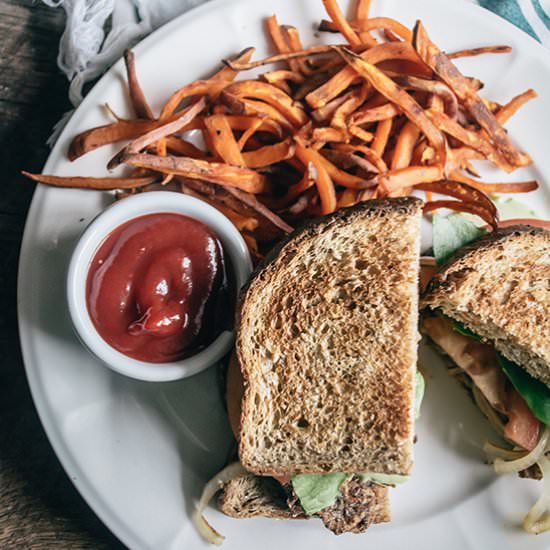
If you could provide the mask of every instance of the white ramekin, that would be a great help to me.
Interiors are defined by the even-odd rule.
[[[149,363],[130,358],[109,345],[98,333],[89,315],[86,299],[86,284],[89,267],[98,248],[107,236],[116,228],[128,221],[144,215],[158,213],[171,213],[182,214],[203,222],[217,234],[230,261],[229,265],[233,272],[233,280],[237,291],[245,284],[252,270],[252,264],[248,249],[243,238],[230,220],[213,207],[198,199],[178,193],[167,191],[145,193],[126,198],[113,204],[94,219],[84,231],[72,255],[68,271],[67,286],[68,307],[74,327],[83,344],[108,367],[117,372],[136,379],[159,382],[176,380],[188,377],[205,369],[217,362],[230,350],[233,342],[233,333],[225,330],[206,348],[191,357],[168,363]]]

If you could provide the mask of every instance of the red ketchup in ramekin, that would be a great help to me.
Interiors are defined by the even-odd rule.
[[[122,353],[137,360],[154,363],[168,362],[191,356],[210,344],[227,326],[231,312],[230,295],[223,248],[216,234],[205,224],[184,215],[171,213],[147,214],[126,222],[110,233],[95,253],[88,272],[86,294],[88,311],[96,330],[108,344]]]

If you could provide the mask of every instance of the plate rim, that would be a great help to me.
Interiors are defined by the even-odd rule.
[[[82,470],[67,447],[59,429],[49,411],[49,407],[38,377],[39,363],[35,358],[32,335],[34,327],[26,321],[22,312],[25,307],[27,296],[23,289],[33,282],[25,267],[31,253],[33,228],[37,221],[43,198],[48,192],[48,187],[37,185],[28,210],[21,242],[17,281],[17,308],[19,340],[25,373],[29,386],[34,406],[49,442],[70,481],[93,512],[117,539],[129,548],[147,548],[143,542],[114,515],[110,514],[111,508],[86,477],[78,475]],[[228,6],[251,3],[256,0],[207,0],[202,4],[194,7],[161,26],[139,41],[132,49],[137,53],[146,48],[154,47],[154,42],[161,41],[163,33],[172,34],[176,28],[188,25],[196,18],[207,17],[209,13],[224,10]],[[470,9],[477,10],[481,18],[490,20],[504,27],[521,45],[521,50],[530,55],[535,54],[550,69],[550,53],[548,49],[527,33],[493,12],[477,4],[465,0],[455,5],[455,9]],[[89,91],[81,103],[76,108],[51,149],[42,171],[47,172],[56,159],[64,153],[63,148],[64,139],[77,123],[79,114],[87,109],[108,81],[111,74],[121,68],[123,63],[122,58],[111,65]],[[429,4],[438,0],[422,0]],[[317,0],[321,12],[322,8],[320,0]],[[290,3],[294,0],[284,0]]]

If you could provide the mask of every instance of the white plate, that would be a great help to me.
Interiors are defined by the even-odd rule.
[[[218,386],[218,372],[214,368],[190,379],[170,384],[147,384],[121,377],[104,368],[85,351],[72,332],[65,300],[65,275],[71,250],[84,226],[112,199],[108,194],[38,187],[30,211],[22,249],[19,286],[19,316],[22,347],[32,393],[46,431],[69,476],[96,513],[125,544],[134,549],[188,549],[206,546],[198,537],[189,520],[190,511],[206,479],[225,463],[231,439]],[[541,549],[550,547],[550,536],[528,537],[517,528],[521,517],[535,500],[540,484],[511,477],[497,479],[483,462],[482,441],[493,433],[462,390],[447,375],[431,351],[422,352],[428,372],[426,399],[418,429],[415,470],[409,483],[392,491],[393,523],[372,528],[366,535],[335,537],[317,521],[230,520],[212,508],[208,511],[211,522],[227,536],[226,549],[281,548],[337,548],[432,549]],[[480,8],[462,2],[383,0],[374,1],[374,13],[398,18],[409,26],[420,17],[435,40],[447,50],[504,42],[514,47],[514,54],[462,60],[464,70],[485,80],[487,96],[502,102],[529,87],[535,87],[541,98],[525,106],[509,125],[511,134],[534,158],[536,167],[507,179],[536,177],[546,188],[527,198],[543,215],[550,215],[548,189],[543,178],[550,174],[548,143],[550,128],[550,61],[548,52],[519,30]],[[236,0],[211,2],[166,25],[136,48],[139,74],[154,110],[181,84],[205,75],[223,58],[251,44],[258,47],[257,56],[268,53],[261,19],[276,12],[281,22],[298,26],[306,44],[314,42],[314,23],[324,16],[320,0]],[[115,148],[102,148],[70,164],[65,158],[69,140],[79,131],[109,121],[100,106],[105,102],[123,116],[129,113],[124,93],[122,64],[118,62],[90,93],[64,131],[43,170],[48,173],[101,175]]]

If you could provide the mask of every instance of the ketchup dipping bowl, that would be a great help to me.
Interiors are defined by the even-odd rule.
[[[110,206],[93,220],[83,233],[73,253],[69,267],[67,283],[68,306],[74,327],[83,344],[108,367],[119,373],[136,379],[159,382],[176,380],[191,376],[211,366],[228,353],[233,343],[233,333],[227,328],[222,328],[199,346],[185,357],[163,361],[159,358],[155,338],[157,334],[171,344],[170,336],[170,318],[181,319],[199,313],[205,322],[212,322],[212,311],[209,317],[203,312],[208,308],[201,302],[180,311],[178,307],[203,286],[210,288],[217,274],[207,267],[212,255],[201,259],[200,268],[181,272],[178,283],[182,300],[171,304],[158,321],[155,316],[159,311],[148,312],[128,325],[128,334],[119,334],[121,342],[131,341],[136,334],[136,342],[141,342],[139,353],[119,352],[117,341],[111,345],[103,326],[98,324],[98,309],[109,324],[122,311],[115,297],[113,305],[106,297],[90,314],[90,291],[98,299],[98,290],[91,286],[104,260],[98,259],[118,236],[126,240],[120,245],[114,244],[120,256],[108,257],[112,267],[118,260],[131,270],[133,262],[142,250],[138,247],[121,250],[129,241],[127,228],[147,231],[147,220],[159,220],[158,228],[162,230],[170,220],[189,222],[190,233],[183,238],[183,244],[200,251],[201,237],[210,249],[218,240],[221,245],[221,258],[226,270],[230,288],[224,287],[224,292],[236,295],[248,279],[252,270],[252,263],[245,241],[231,221],[213,207],[198,199],[169,190],[145,193],[126,198]],[[143,300],[162,298],[163,290],[170,275],[163,272],[163,265],[172,265],[185,270],[189,262],[178,248],[161,249],[165,233],[161,233],[160,241],[157,233],[157,249],[149,267],[140,267],[141,285],[153,289]],[[174,223],[173,231],[166,231],[166,243],[174,239],[185,224],[179,227]],[[116,281],[119,274],[114,277],[114,289],[124,290],[124,281]],[[223,312],[227,318],[233,319],[233,310]],[[227,301],[220,307],[233,308],[234,299],[231,304]],[[101,284],[107,275],[98,278]],[[190,324],[185,322],[182,329],[182,339],[184,328]],[[198,277],[193,284],[191,275]],[[220,257],[220,250],[213,255]]]

